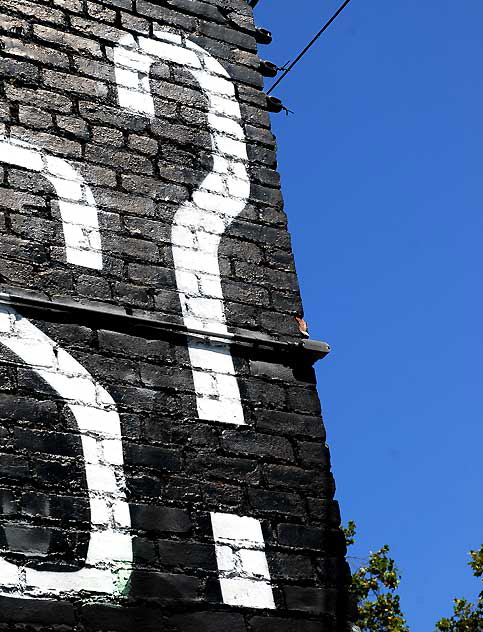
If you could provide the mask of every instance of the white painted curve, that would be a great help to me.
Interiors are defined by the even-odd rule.
[[[92,528],[84,568],[71,572],[38,570],[11,563],[0,558],[1,594],[23,598],[30,596],[71,593],[82,591],[107,594],[122,594],[131,571],[132,555],[129,508],[125,494],[121,425],[114,401],[104,388],[97,383],[82,365],[12,307],[0,304],[0,343],[12,351],[56,392],[66,403],[76,420],[82,443],[90,508]]]
[[[0,161],[10,165],[21,167],[42,174],[54,187],[58,201],[63,228],[67,261],[76,265],[101,270],[103,265],[101,247],[101,239],[98,220],[98,213],[92,193],[82,177],[66,160],[50,155],[36,146],[13,137],[8,137],[2,134],[0,138]]]
[[[140,37],[136,41],[132,35],[125,36],[114,50],[115,73],[118,86],[118,96],[121,107],[136,114],[154,118],[155,110],[149,82],[149,69],[156,61],[167,60],[180,64],[194,76],[208,101],[208,119],[213,151],[213,168],[193,194],[192,199],[182,204],[175,214],[171,235],[175,272],[184,323],[189,328],[230,336],[226,322],[218,255],[221,238],[229,225],[245,208],[250,192],[250,183],[247,168],[248,161],[245,137],[241,122],[241,113],[232,81],[223,66],[210,54],[192,42],[170,32],[155,31],[156,40]],[[223,343],[211,343],[191,337],[187,342],[192,368],[199,418],[240,425],[246,424],[229,344]]]

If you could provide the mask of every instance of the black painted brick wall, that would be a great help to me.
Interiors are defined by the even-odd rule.
[[[70,296],[84,302],[122,306],[144,315],[154,313],[174,323],[182,323],[170,245],[170,226],[177,207],[190,196],[209,169],[211,157],[205,98],[191,75],[172,64],[157,63],[150,78],[156,106],[156,122],[127,113],[118,107],[111,48],[125,32],[151,36],[155,27],[166,26],[204,47],[221,62],[236,84],[248,146],[251,189],[249,204],[223,235],[219,255],[227,320],[231,331],[243,330],[293,341],[299,336],[294,316],[302,309],[276,169],[275,145],[263,94],[251,10],[244,0],[89,1],[81,0],[1,0],[0,118],[7,133],[33,143],[75,165],[90,186],[99,209],[105,266],[102,271],[85,270],[66,262],[62,227],[53,188],[41,175],[3,163],[0,179],[0,279],[3,289],[22,288],[52,299]],[[343,538],[313,370],[308,362],[266,352],[233,352],[247,427],[237,427],[197,419],[192,373],[185,344],[169,338],[149,339],[72,322],[30,320],[82,364],[113,396],[121,416],[125,471],[132,524],[135,567],[128,595],[114,603],[80,594],[68,600],[0,599],[0,629],[101,631],[231,632],[329,632],[344,629],[346,569]],[[60,398],[12,353],[1,347],[0,394],[0,495],[2,518],[0,545],[8,561],[29,559],[32,565],[45,563],[45,550],[51,567],[81,568],[89,538],[90,523],[81,445],[71,415]],[[210,510],[256,517],[262,522],[277,609],[260,611],[222,605],[209,515]]]

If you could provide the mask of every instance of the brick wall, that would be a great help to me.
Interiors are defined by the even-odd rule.
[[[323,344],[302,341],[294,318],[302,309],[283,205],[251,10],[245,0],[109,0],[0,0],[0,179],[0,510],[0,629],[39,630],[210,632],[329,632],[345,629],[347,575],[338,509],[312,364],[328,350]]]

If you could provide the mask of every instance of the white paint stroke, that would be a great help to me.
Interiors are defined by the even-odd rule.
[[[245,137],[241,122],[241,114],[233,83],[223,66],[209,53],[192,42],[170,32],[155,31],[156,40],[140,37],[136,40],[132,35],[125,36],[114,50],[115,71],[120,106],[131,112],[154,119],[155,109],[149,82],[149,70],[154,61],[165,60],[178,63],[191,73],[199,84],[208,102],[208,125],[210,130],[213,153],[213,168],[193,194],[191,200],[182,204],[175,214],[172,226],[172,248],[176,278],[184,323],[189,328],[230,336],[226,322],[218,255],[221,238],[230,224],[245,208],[250,192],[250,183],[247,168],[248,161]],[[192,367],[199,418],[240,425],[246,424],[229,345],[188,338],[188,348]]]
[[[270,575],[266,558],[264,540],[260,522],[254,518],[237,516],[232,514],[216,513],[211,513],[211,518],[220,583],[224,603],[235,606],[273,609],[275,608]]]
[[[0,135],[0,162],[20,167],[41,173],[54,187],[58,201],[63,228],[66,251],[66,258],[69,263],[89,268],[101,270],[102,266],[101,239],[98,222],[98,213],[92,193],[90,189],[80,174],[64,159],[50,155],[40,148],[24,141],[11,137]]]
[[[10,563],[4,559],[0,559],[1,594],[18,597],[41,596],[86,591],[114,595],[122,593],[131,570],[132,556],[131,538],[128,531],[130,526],[129,509],[126,497],[120,420],[115,403],[107,391],[95,381],[85,368],[39,329],[10,306],[0,304],[0,342],[18,356],[64,400],[76,419],[82,443],[91,516],[92,529],[84,568],[71,572],[43,571]],[[122,522],[117,521],[122,515]]]

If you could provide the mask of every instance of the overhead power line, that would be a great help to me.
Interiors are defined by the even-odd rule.
[[[291,71],[294,67],[305,55],[320,37],[329,27],[345,8],[351,0],[346,0],[339,8],[329,20],[315,36],[290,65],[284,71],[284,72],[278,79],[270,88],[267,92],[268,96],[275,88]]]

